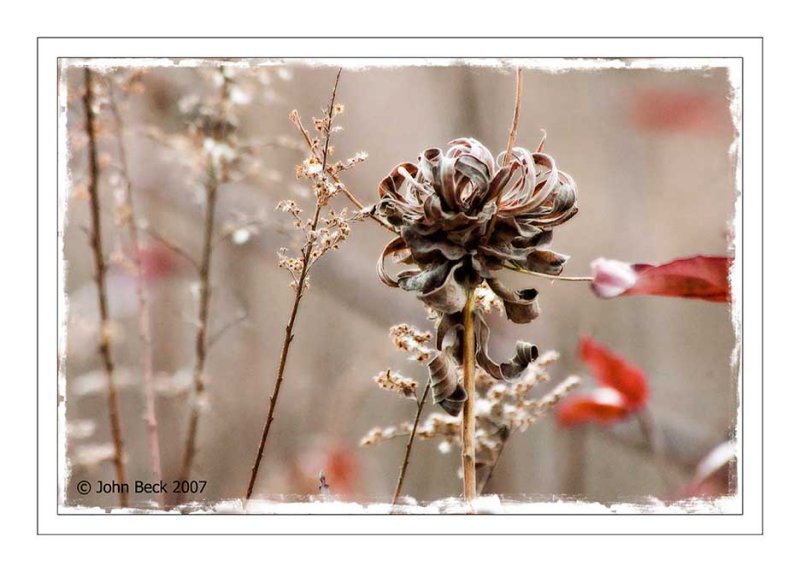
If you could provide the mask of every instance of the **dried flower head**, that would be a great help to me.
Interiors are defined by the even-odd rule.
[[[373,378],[373,381],[385,390],[390,391],[409,399],[416,400],[416,396],[417,382],[411,379],[387,369],[381,372]]]
[[[533,289],[514,290],[504,285],[494,274],[502,268],[559,276],[568,257],[546,249],[552,238],[552,229],[577,214],[575,183],[569,175],[557,169],[554,158],[546,154],[515,147],[508,159],[505,152],[494,158],[486,147],[475,139],[463,138],[451,141],[446,152],[434,148],[423,151],[417,162],[398,165],[379,185],[380,200],[375,211],[398,231],[399,235],[385,247],[378,264],[378,274],[386,285],[414,292],[422,302],[438,313],[436,352],[429,363],[435,401],[456,416],[466,396],[457,378],[453,360],[460,363],[462,336],[463,310],[470,292],[484,283],[502,300],[506,315],[514,323],[527,323],[538,316],[537,290]],[[517,377],[539,355],[536,346],[518,341],[515,358],[499,365],[487,355],[489,330],[480,312],[475,316],[476,360],[493,379],[506,380]],[[390,256],[415,268],[403,271],[395,278],[385,270],[385,260]]]

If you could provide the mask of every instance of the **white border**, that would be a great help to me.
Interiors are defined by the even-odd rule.
[[[742,374],[748,381],[740,414],[746,409],[747,417],[742,448],[747,460],[740,464],[742,490],[744,515],[566,515],[574,510],[564,503],[564,516],[513,515],[445,516],[448,533],[543,534],[676,533],[760,533],[762,529],[762,494],[761,281],[762,192],[761,177],[761,41],[756,39],[393,39],[40,39],[38,48],[39,80],[39,326],[39,532],[44,533],[321,533],[368,533],[433,534],[442,532],[442,520],[428,516],[366,516],[116,515],[107,517],[87,515],[56,515],[57,500],[56,463],[56,420],[52,410],[57,397],[54,363],[58,319],[52,293],[61,291],[59,262],[53,243],[53,228],[60,228],[54,186],[58,174],[53,159],[56,155],[56,57],[199,57],[300,57],[312,59],[322,53],[334,58],[367,54],[378,56],[469,58],[494,56],[591,58],[602,57],[744,57],[743,93],[744,167],[742,175],[747,210],[739,209],[746,230],[746,241],[740,245],[749,269],[745,279],[747,332]],[[373,60],[324,61],[328,64],[343,63],[349,67],[377,63]],[[702,65],[702,61],[677,59],[675,68]],[[542,512],[555,512],[560,505],[547,505]],[[742,269],[738,263],[733,274],[740,277]],[[586,67],[586,62],[575,62],[576,67]],[[741,222],[737,216],[737,237]],[[619,60],[614,65],[629,65]],[[392,60],[400,66],[404,60]]]

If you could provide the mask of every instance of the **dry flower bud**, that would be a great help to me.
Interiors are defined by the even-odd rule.
[[[418,384],[416,381],[393,372],[387,370],[381,372],[373,378],[374,382],[384,389],[395,393],[409,399],[416,400],[416,392]]]

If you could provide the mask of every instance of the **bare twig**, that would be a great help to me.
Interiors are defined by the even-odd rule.
[[[491,464],[485,474],[478,488],[477,494],[479,495],[483,494],[485,488],[491,479],[493,475],[503,451],[514,430],[506,427],[503,427],[500,442],[498,449]]]
[[[522,68],[518,66],[516,76],[516,91],[514,112],[511,126],[509,132],[508,142],[504,159],[504,165],[508,165],[511,162],[513,146],[515,145],[521,111],[521,105],[523,81],[523,75]],[[498,194],[497,201],[499,205],[500,195]]]
[[[209,153],[208,162],[208,179],[205,186],[206,194],[206,203],[203,242],[199,274],[199,300],[198,321],[195,339],[195,364],[193,374],[193,383],[194,391],[190,404],[190,412],[188,430],[184,444],[179,479],[183,481],[189,479],[196,450],[196,444],[199,419],[204,403],[206,387],[204,377],[204,371],[208,349],[207,341],[209,325],[209,313],[211,293],[210,279],[213,247],[215,216],[219,187],[229,181],[228,160],[221,156],[217,162]],[[219,116],[224,119],[229,114],[230,82],[223,72],[223,78],[219,106]],[[227,123],[223,121],[222,133],[216,133],[215,137],[224,138],[227,134]],[[179,494],[176,503],[180,504],[184,494]]]
[[[510,126],[508,141],[506,151],[504,158],[504,166],[508,165],[512,159],[512,153],[516,140],[521,112],[523,77],[522,68],[518,66],[516,76],[516,90],[514,110],[511,127]],[[488,225],[487,230],[482,239],[484,242],[488,241],[493,233],[496,224],[497,214],[495,213]],[[502,193],[498,193],[495,203],[499,212]]]
[[[468,505],[468,510],[473,511],[472,504],[476,497],[475,435],[476,427],[475,405],[476,401],[475,374],[475,342],[474,321],[475,299],[474,290],[470,290],[463,311],[463,383],[467,395],[462,414],[462,451],[463,485],[464,500]]]
[[[124,125],[116,101],[113,79],[107,78],[109,107],[116,124],[116,136],[119,167],[125,186],[124,204],[125,210],[122,222],[127,229],[132,253],[132,260],[136,275],[136,287],[138,306],[138,321],[141,346],[142,387],[145,405],[144,417],[146,425],[152,473],[155,480],[160,482],[163,478],[153,384],[153,358],[149,303],[143,269],[132,185],[128,169],[127,157],[124,142]],[[164,505],[164,493],[158,493],[157,498],[160,506]]]
[[[221,339],[236,326],[248,319],[248,315],[246,311],[241,311],[238,315],[222,326],[208,338],[207,345],[207,349],[210,351],[219,340]]]
[[[652,414],[649,409],[643,408],[636,414],[636,418],[647,446],[653,456],[660,477],[669,491],[675,489],[675,483],[670,475],[662,441],[661,436],[657,429]]]
[[[308,240],[301,257],[302,267],[296,283],[295,295],[285,332],[275,384],[269,400],[267,414],[255,460],[252,468],[245,499],[249,500],[252,496],[269,433],[272,425],[289,353],[289,348],[294,336],[293,330],[300,304],[304,294],[314,240]],[[337,73],[334,83],[326,116],[325,141],[321,157],[322,173],[328,173],[328,156],[331,126],[336,93],[342,71],[340,67]],[[317,200],[314,215],[310,227],[311,232],[316,231],[324,201]],[[313,154],[317,156],[316,146],[311,142],[309,137],[310,148]]]
[[[117,389],[114,380],[114,367],[110,344],[110,329],[106,283],[106,274],[107,268],[102,245],[101,214],[99,198],[99,172],[97,142],[97,120],[93,90],[92,73],[88,66],[84,68],[85,92],[83,96],[83,103],[86,115],[88,140],[88,190],[91,208],[91,221],[90,240],[94,261],[100,319],[99,328],[99,349],[106,375],[109,416],[114,453],[113,459],[117,481],[121,484],[126,484],[126,474]],[[121,486],[119,494],[121,507],[127,506],[126,486]]]
[[[417,409],[413,425],[406,444],[405,452],[392,501],[392,505],[396,505],[401,493],[410,458],[411,451],[421,416],[429,394],[431,383],[429,380],[421,397],[417,404]]]

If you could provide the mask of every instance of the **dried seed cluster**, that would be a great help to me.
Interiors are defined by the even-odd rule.
[[[503,380],[496,380],[483,371],[476,381],[479,393],[476,403],[476,451],[479,466],[493,466],[502,447],[514,431],[525,431],[551,411],[559,401],[576,388],[580,381],[577,377],[571,376],[538,397],[530,396],[532,391],[551,382],[551,376],[548,369],[559,357],[556,351],[547,351],[514,383],[510,384]],[[440,451],[447,453],[452,447],[461,443],[461,420],[456,417],[436,412],[430,414],[418,427],[416,435],[425,440],[440,439]],[[359,443],[363,446],[371,446],[390,439],[410,434],[412,427],[411,422],[404,422],[396,426],[378,427],[371,429]],[[402,325],[392,329],[408,327]]]

